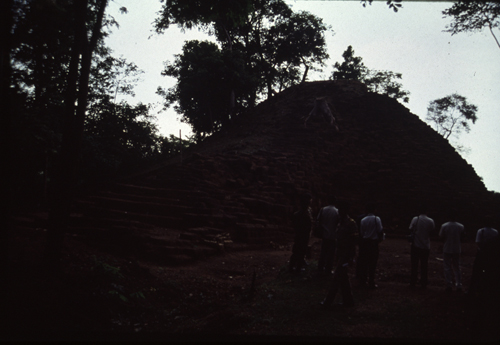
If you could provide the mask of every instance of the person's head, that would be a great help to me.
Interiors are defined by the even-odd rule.
[[[485,227],[494,228],[495,226],[494,224],[496,219],[494,218],[497,218],[490,214],[489,214],[485,216],[483,220]]]
[[[327,196],[327,201],[328,205],[335,205],[337,201],[336,197],[333,195],[331,194]]]
[[[453,222],[457,222],[458,218],[458,211],[455,209],[453,209],[448,211],[448,216],[447,216],[449,221]]]
[[[345,218],[348,214],[350,207],[349,203],[347,201],[343,200],[337,203],[339,204],[337,205],[340,219],[345,219]]]
[[[312,197],[309,193],[305,193],[300,196],[299,201],[301,209],[305,209],[309,207],[311,203],[312,199]]]
[[[373,202],[368,202],[365,209],[367,214],[373,214],[375,211],[375,203]]]
[[[428,211],[427,206],[424,204],[420,204],[418,208],[418,213],[422,215],[426,215]]]

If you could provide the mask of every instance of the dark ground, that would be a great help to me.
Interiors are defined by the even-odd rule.
[[[410,263],[409,244],[402,238],[388,238],[381,244],[377,274],[379,287],[376,291],[362,288],[351,278],[356,305],[348,309],[323,310],[318,304],[326,295],[330,277],[319,277],[315,270],[320,240],[311,239],[312,257],[306,271],[298,274],[287,273],[286,265],[291,253],[291,242],[271,243],[262,247],[235,246],[224,253],[184,266],[164,266],[130,257],[114,256],[71,237],[67,238],[61,275],[49,276],[41,269],[40,260],[42,254],[44,230],[19,230],[11,242],[11,262],[2,294],[4,319],[0,331],[2,340],[30,341],[87,340],[235,341],[332,341],[397,341],[401,342],[424,341],[479,341],[500,339],[498,311],[487,319],[468,311],[464,294],[458,292],[446,293],[443,275],[441,244],[436,240],[432,241],[428,288],[412,290],[408,288]],[[462,264],[464,287],[468,287],[476,249],[474,243],[463,243]]]

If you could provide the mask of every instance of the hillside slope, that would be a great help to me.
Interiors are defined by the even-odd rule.
[[[492,284],[469,303],[461,293],[445,294],[442,267],[442,243],[432,238],[429,260],[429,285],[427,289],[408,290],[410,275],[410,252],[408,242],[402,237],[419,204],[426,203],[439,228],[449,210],[458,210],[469,234],[462,245],[461,262],[464,287],[469,287],[476,250],[472,237],[487,215],[495,214],[499,208],[497,196],[487,191],[472,167],[440,136],[395,100],[367,92],[360,82],[310,82],[291,88],[256,107],[253,111],[177,158],[114,182],[80,197],[74,202],[70,230],[65,239],[61,271],[48,274],[42,264],[47,222],[46,212],[16,216],[9,244],[10,262],[2,292],[3,319],[0,328],[1,340],[90,340],[220,340],[233,336],[241,340],[274,341],[276,336],[295,341],[300,337],[305,341],[457,341],[498,339],[498,298],[488,291]],[[325,311],[319,305],[330,285],[331,277],[316,274],[321,240],[311,238],[311,256],[306,271],[295,274],[286,269],[293,242],[290,218],[297,205],[297,198],[303,191],[314,195],[313,211],[315,215],[329,192],[350,201],[353,207],[352,216],[362,213],[366,200],[375,200],[388,238],[380,244],[380,255],[376,271],[379,290],[367,290],[353,281],[354,309]],[[303,118],[312,109],[314,97],[327,96],[336,109],[340,132],[325,124],[322,119],[311,119],[306,129]]]
[[[445,139],[394,99],[368,92],[363,84],[355,81],[325,81],[307,83],[293,87],[264,102],[226,128],[184,153],[182,160],[178,157],[162,164],[112,183],[98,192],[81,198],[74,205],[72,234],[129,254],[140,252],[150,259],[176,263],[199,258],[244,243],[265,243],[280,240],[292,232],[290,221],[300,193],[309,192],[314,197],[313,212],[317,212],[330,192],[352,204],[352,217],[363,213],[366,202],[375,201],[386,232],[390,234],[404,234],[419,205],[426,204],[437,226],[447,220],[449,211],[456,211],[471,236],[483,223],[484,216],[494,214],[499,206],[492,193],[488,191],[473,169]],[[311,118],[304,128],[304,117],[312,110],[315,97],[326,97],[334,107],[340,133],[320,118]]]

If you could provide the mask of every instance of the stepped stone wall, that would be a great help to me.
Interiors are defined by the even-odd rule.
[[[114,245],[118,250],[145,253],[152,260],[182,262],[236,247],[241,243],[267,243],[281,240],[292,233],[291,216],[298,206],[298,196],[305,191],[314,197],[313,212],[317,212],[330,193],[350,202],[352,218],[363,213],[366,202],[374,201],[387,233],[397,235],[406,233],[411,218],[416,215],[420,204],[426,204],[438,227],[447,219],[449,212],[456,211],[471,234],[483,225],[483,217],[499,211],[499,200],[484,185],[473,169],[445,139],[394,99],[368,92],[364,84],[354,81],[337,80],[307,83],[295,86],[264,102],[226,128],[185,153],[182,162],[177,158],[111,184],[98,193],[81,198],[75,205],[73,233],[84,238],[92,238],[101,244]],[[311,118],[304,129],[304,118],[312,109],[315,97],[326,97],[335,108],[339,134],[321,118]]]

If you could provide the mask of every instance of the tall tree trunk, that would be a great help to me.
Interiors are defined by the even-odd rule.
[[[492,29],[492,26],[489,22],[488,26],[491,34],[495,40],[495,43],[496,41],[498,47],[500,48],[500,43],[497,38]]]
[[[0,37],[4,38],[3,42],[0,46],[0,84],[0,109],[2,109],[0,120],[0,145],[2,166],[0,178],[1,180],[1,195],[3,195],[4,201],[2,209],[0,228],[0,276],[3,276],[7,267],[8,259],[8,250],[9,234],[12,225],[11,204],[11,185],[12,169],[10,163],[12,160],[12,142],[11,121],[12,117],[11,88],[11,77],[12,73],[10,56],[12,45],[12,38],[11,31],[13,23],[13,0],[3,0],[0,5],[0,13],[1,30]],[[2,293],[1,298],[3,302],[4,294]]]
[[[47,234],[45,253],[45,261],[46,267],[52,270],[57,270],[59,266],[65,234],[68,228],[72,201],[74,194],[74,188],[76,181],[76,171],[79,158],[85,115],[86,111],[89,86],[88,87],[92,56],[97,44],[98,37],[101,31],[105,8],[108,0],[101,0],[100,6],[90,41],[87,36],[86,19],[88,0],[76,0],[74,7],[75,29],[75,39],[71,57],[65,101],[65,121],[60,156],[57,164],[51,202],[51,208],[49,216],[49,228]]]
[[[309,69],[310,69],[310,66],[306,63],[304,61],[305,69],[301,82],[302,84],[306,82]]]
[[[234,117],[236,100],[235,102],[235,93],[233,85],[231,85],[230,97],[229,100],[230,117],[231,121]],[[233,52],[232,43],[232,39],[225,25],[221,24],[226,36],[230,53],[231,59],[233,59],[232,52]],[[232,84],[232,79],[231,82]]]

